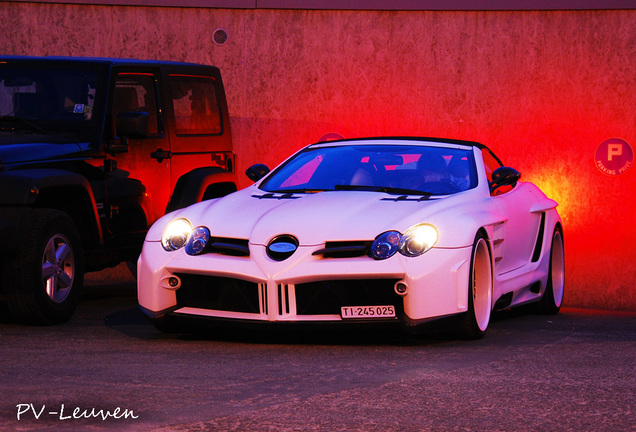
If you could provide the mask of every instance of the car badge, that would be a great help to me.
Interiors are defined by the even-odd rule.
[[[296,238],[292,236],[288,235],[283,235],[275,238],[268,244],[267,251],[268,256],[272,259],[276,261],[282,261],[288,258],[297,250],[298,246],[298,242]]]
[[[277,253],[287,253],[295,251],[296,247],[294,244],[285,242],[281,242],[279,243],[275,243],[271,245],[270,246],[270,250]]]

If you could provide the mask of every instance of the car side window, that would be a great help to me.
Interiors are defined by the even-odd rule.
[[[490,183],[492,180],[492,174],[496,169],[501,167],[502,165],[496,156],[487,148],[483,148],[482,152],[484,163],[485,168],[488,180]],[[502,186],[490,192],[492,196],[497,196],[503,194],[512,190],[514,188],[511,186]]]
[[[217,135],[222,133],[221,113],[214,79],[210,77],[189,76],[181,75],[171,75],[169,78],[177,135]]]
[[[482,152],[484,163],[485,168],[488,180],[490,183],[492,180],[492,173],[498,168],[502,166],[495,156],[492,153],[489,149],[483,148]]]
[[[154,76],[151,74],[119,74],[116,80],[114,93],[113,108],[113,119],[116,119],[118,114],[122,112],[147,112],[149,116],[148,119],[148,131],[150,135],[156,135],[160,133],[159,126],[159,120]]]

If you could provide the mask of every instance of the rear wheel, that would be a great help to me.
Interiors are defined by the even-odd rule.
[[[538,305],[539,312],[545,314],[554,314],[558,313],[562,304],[564,296],[564,277],[565,273],[564,256],[564,245],[562,229],[558,226],[553,233],[550,255],[550,259],[549,274],[546,288],[542,297]]]
[[[466,339],[478,339],[484,336],[489,325],[492,307],[493,279],[492,262],[490,250],[488,243],[484,234],[480,232],[476,236],[472,249],[468,287],[468,310],[462,317],[459,329],[460,336]]]
[[[83,253],[79,233],[72,219],[64,212],[48,209],[37,209],[33,211],[29,229],[18,252],[16,263],[13,267],[15,282],[9,288],[8,305],[10,314],[20,322],[32,324],[55,324],[68,321],[73,313],[79,300],[79,293],[83,280]]]

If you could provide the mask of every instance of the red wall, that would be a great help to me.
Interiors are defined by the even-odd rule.
[[[526,180],[535,182],[557,201],[565,224],[567,280],[566,305],[636,310],[636,240],[635,205],[636,167],[618,176],[605,175],[595,166],[595,149],[608,138],[623,138],[636,149],[636,11],[478,12],[385,12],[229,10],[18,4],[5,2],[0,10],[3,34],[0,51],[9,54],[97,55],[195,61],[219,65],[225,80],[240,171],[258,161],[273,166],[288,154],[332,131],[348,137],[376,135],[423,135],[475,140],[488,144],[506,163],[519,169]],[[214,46],[211,36],[216,27],[224,27],[231,37],[225,46]]]

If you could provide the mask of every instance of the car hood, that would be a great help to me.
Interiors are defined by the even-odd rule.
[[[36,163],[40,161],[48,161],[54,159],[61,159],[67,156],[74,155],[89,148],[89,143],[74,143],[53,144],[49,143],[32,143],[6,144],[0,145],[0,161],[5,167],[27,163]]]
[[[459,194],[443,198],[420,200],[420,196],[410,196],[398,199],[398,195],[375,192],[357,191],[332,191],[309,194],[269,194],[253,186],[220,199],[197,204],[172,214],[167,218],[186,217],[195,226],[207,226],[215,237],[249,239],[250,243],[265,245],[274,237],[285,234],[296,236],[301,246],[319,245],[327,241],[358,240],[372,240],[381,233],[390,230],[404,231],[416,223],[434,223],[439,220],[448,208],[457,205]]]

